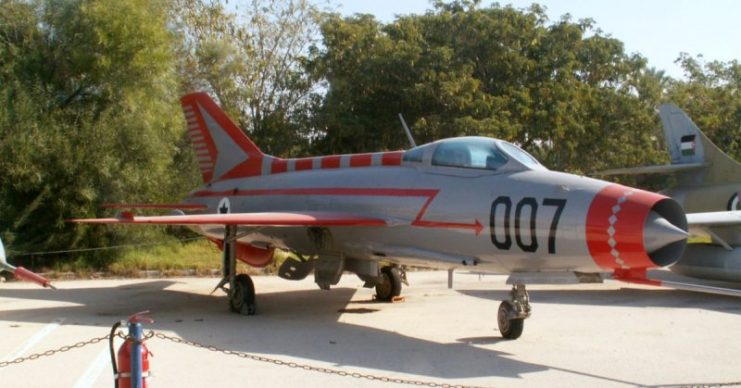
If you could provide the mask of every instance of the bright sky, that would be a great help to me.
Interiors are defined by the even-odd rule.
[[[706,61],[718,60],[722,61],[741,60],[741,1],[737,0],[540,0],[535,2],[545,6],[550,21],[558,21],[562,15],[569,13],[574,21],[584,18],[593,18],[597,28],[623,42],[627,53],[638,53],[647,58],[650,66],[665,71],[667,75],[677,78],[684,77],[680,66],[673,63],[682,51],[694,56],[701,53]],[[428,0],[335,0],[330,3],[339,4],[339,12],[348,16],[357,13],[367,13],[375,15],[382,22],[392,22],[395,16],[413,13],[420,14],[432,8]],[[499,0],[502,5],[510,4],[517,8],[527,8],[534,1],[528,0]],[[489,6],[493,1],[483,0],[481,6]]]

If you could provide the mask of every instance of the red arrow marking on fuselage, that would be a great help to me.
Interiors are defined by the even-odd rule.
[[[413,226],[433,228],[448,228],[473,229],[477,237],[484,228],[477,218],[473,224],[465,223],[457,223],[445,222],[422,220],[422,217],[431,203],[439,192],[439,190],[435,190],[433,194],[428,197],[428,199],[422,207],[416,218],[412,223]]]
[[[263,189],[218,191],[204,190],[194,193],[195,197],[261,196],[280,195],[325,195],[348,196],[379,196],[402,197],[427,197],[427,201],[423,205],[412,222],[411,226],[430,228],[463,229],[469,229],[474,231],[477,237],[485,227],[476,218],[473,223],[464,223],[433,221],[422,219],[432,201],[434,200],[440,191],[439,189],[406,189],[384,188],[287,188],[285,189]]]

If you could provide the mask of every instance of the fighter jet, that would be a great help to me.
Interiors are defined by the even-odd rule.
[[[685,249],[688,224],[680,205],[669,197],[600,180],[549,170],[513,143],[486,137],[466,137],[441,140],[402,151],[397,151],[285,159],[264,154],[206,93],[194,93],[181,98],[182,105],[204,184],[190,193],[181,204],[166,206],[178,208],[174,214],[159,216],[136,216],[127,211],[110,218],[73,220],[88,223],[187,225],[223,248],[223,278],[217,287],[227,292],[230,310],[248,315],[256,312],[254,284],[247,274],[236,274],[237,259],[253,267],[263,267],[273,262],[275,248],[295,253],[279,267],[279,276],[289,280],[303,279],[313,271],[315,282],[324,290],[336,284],[344,272],[355,273],[367,287],[375,287],[377,300],[388,301],[400,294],[406,265],[446,269],[467,267],[478,272],[510,273],[511,297],[500,304],[497,320],[504,338],[518,338],[531,311],[526,284],[572,283],[601,280],[606,272],[621,280],[660,285],[646,277],[647,269],[673,264]]]
[[[708,239],[709,243],[693,243],[688,245],[681,259],[669,268],[674,272],[692,277],[741,283],[741,216],[739,200],[741,189],[741,164],[730,157],[709,140],[682,110],[673,104],[663,104],[659,110],[666,142],[671,158],[671,164],[666,165],[616,169],[604,171],[598,175],[672,173],[676,178],[676,186],[663,190],[662,194],[668,195],[678,201],[683,207],[691,225],[690,234]]]

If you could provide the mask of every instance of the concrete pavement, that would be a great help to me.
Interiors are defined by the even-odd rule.
[[[0,361],[64,346],[106,335],[112,323],[140,310],[151,310],[155,323],[144,328],[223,349],[284,361],[382,377],[479,386],[601,386],[741,384],[741,299],[614,283],[572,286],[528,286],[534,315],[526,321],[524,335],[516,341],[503,341],[496,327],[497,304],[509,294],[504,276],[456,273],[454,290],[447,289],[446,272],[409,272],[410,287],[403,288],[404,303],[383,304],[372,302],[373,290],[361,288],[359,279],[349,274],[332,291],[319,291],[310,278],[295,283],[272,277],[253,277],[258,294],[258,316],[240,316],[228,312],[223,294],[208,295],[217,281],[213,278],[100,280],[56,282],[60,290],[53,291],[18,282],[0,284]],[[379,387],[388,383],[311,371],[247,359],[155,338],[147,342],[153,353],[150,387],[255,385],[269,387],[330,387],[334,386]],[[0,384],[4,387],[111,387],[112,380],[106,341],[0,369]]]

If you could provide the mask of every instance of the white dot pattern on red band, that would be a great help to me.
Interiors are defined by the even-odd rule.
[[[619,219],[618,215],[622,209],[621,205],[627,201],[629,196],[633,195],[636,189],[632,189],[625,192],[622,196],[618,198],[615,205],[611,209],[611,216],[608,218],[609,226],[606,231],[608,235],[608,244],[611,248],[610,254],[612,255],[617,265],[624,269],[629,268],[621,257],[615,238],[616,231],[615,226]]]

